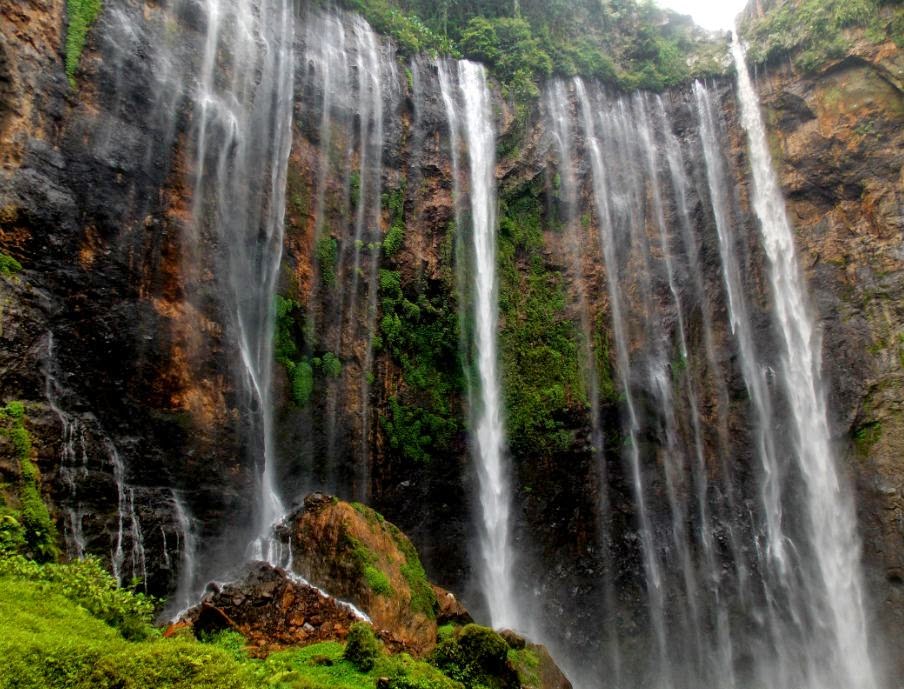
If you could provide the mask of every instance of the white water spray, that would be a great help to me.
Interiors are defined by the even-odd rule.
[[[821,334],[814,321],[806,296],[806,285],[797,258],[793,235],[771,158],[758,99],[746,66],[744,50],[736,36],[732,44],[743,127],[747,133],[753,185],[752,204],[758,219],[767,258],[781,346],[780,367],[792,423],[794,459],[806,484],[805,503],[812,551],[820,581],[810,582],[817,613],[813,617],[814,629],[808,630],[815,656],[808,667],[807,686],[816,689],[875,689],[877,683],[868,649],[868,634],[860,569],[860,547],[851,497],[838,472],[830,441],[827,409],[821,377]]]

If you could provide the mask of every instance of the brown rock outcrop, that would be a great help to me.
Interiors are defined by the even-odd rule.
[[[359,619],[348,606],[290,575],[284,570],[260,562],[253,564],[244,579],[221,586],[214,585],[198,605],[188,611],[176,625],[190,625],[196,635],[230,629],[241,633],[246,638],[253,653],[260,656],[287,647],[305,645],[326,640],[344,640],[351,625]]]
[[[393,647],[404,648],[416,654],[429,652],[435,643],[437,626],[436,619],[436,596],[425,576],[416,551],[407,536],[373,510],[357,503],[353,505],[322,494],[314,494],[306,498],[303,510],[287,522],[292,546],[294,570],[316,585],[354,604],[370,616],[379,635]]]

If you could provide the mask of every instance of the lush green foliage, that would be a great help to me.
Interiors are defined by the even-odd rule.
[[[22,270],[22,265],[13,257],[5,253],[0,253],[0,275],[8,277],[14,275]]]
[[[363,672],[368,672],[373,669],[380,654],[381,644],[376,637],[370,624],[362,622],[352,624],[348,634],[343,658],[349,661],[359,670]]]
[[[275,303],[274,359],[285,367],[291,386],[292,399],[296,405],[303,407],[307,405],[313,394],[315,387],[315,372],[323,377],[336,378],[341,377],[343,365],[338,356],[331,352],[325,352],[319,356],[306,356],[302,354],[299,343],[304,341],[304,313],[302,305],[297,301],[277,295]]]
[[[91,603],[96,597],[74,597],[61,594],[73,586],[62,569],[60,581],[34,580],[20,569],[11,573],[8,566],[0,577],[0,653],[4,659],[0,666],[0,686],[22,689],[147,689],[161,687],[174,689],[251,689],[251,676],[224,651],[189,640],[166,640],[157,638],[142,642],[128,642],[112,627],[94,616],[85,602]]]
[[[0,409],[0,434],[8,439],[12,444],[19,464],[20,478],[16,493],[19,505],[19,511],[6,511],[2,528],[5,535],[0,539],[10,550],[17,544],[16,550],[38,560],[45,561],[55,559],[58,553],[56,545],[56,530],[48,509],[41,496],[38,471],[32,459],[31,437],[25,425],[25,410],[22,402],[11,402]]]
[[[904,22],[904,8],[894,2],[878,0],[798,0],[778,4],[762,17],[746,21],[741,28],[742,34],[750,45],[748,55],[756,63],[770,62],[790,57],[799,68],[805,71],[815,71],[828,61],[845,56],[852,46],[854,38],[847,30],[854,28],[866,29],[865,35],[876,43],[888,37],[900,42],[904,37],[895,22]]]
[[[713,40],[702,40],[689,25],[645,0],[460,0],[346,0],[343,4],[364,14],[377,29],[400,40],[403,53],[410,54],[419,50],[464,57],[485,62],[512,98],[519,101],[536,96],[538,82],[552,73],[565,77],[579,75],[622,87],[659,89],[692,78],[722,71],[717,58],[725,53],[725,45]],[[402,17],[425,32],[414,39],[398,27]]]
[[[120,588],[117,582],[103,567],[99,560],[90,558],[65,564],[51,563],[42,564],[18,555],[0,557],[0,577],[11,577],[25,579],[46,591],[66,598],[87,611],[95,618],[117,629],[124,637],[132,639],[143,639],[153,634],[151,623],[154,610],[154,601],[143,594]]]
[[[508,200],[503,209],[498,244],[498,264],[500,279],[500,315],[503,326],[500,333],[500,348],[507,423],[512,450],[520,454],[551,453],[568,449],[573,441],[569,414],[574,409],[585,410],[588,404],[580,367],[577,328],[565,315],[566,296],[560,271],[547,267],[543,254],[542,200],[527,191]]]
[[[68,20],[66,40],[65,71],[70,84],[75,87],[75,73],[78,67],[83,50],[87,40],[88,31],[102,9],[102,0],[67,0],[67,16]]]
[[[454,45],[448,38],[434,31],[422,21],[418,14],[402,11],[397,3],[386,0],[341,0],[343,5],[360,13],[379,32],[392,37],[396,42],[402,55],[411,56],[421,53],[435,55],[458,55]]]
[[[388,400],[388,414],[383,415],[380,421],[391,448],[412,462],[429,462],[435,453],[449,450],[460,429],[460,411],[455,401],[462,385],[458,351],[459,327],[456,307],[448,295],[454,291],[451,269],[446,278],[437,284],[423,280],[403,287],[401,272],[382,268],[379,275],[379,290],[381,307],[380,332],[374,343],[375,349],[385,349],[402,369],[404,379]],[[405,228],[404,186],[383,197],[393,227]],[[384,258],[391,262],[395,250],[385,250],[392,234],[391,230],[384,241]]]
[[[225,630],[198,642],[189,635],[165,640],[149,625],[151,602],[142,595],[116,588],[114,581],[95,560],[65,565],[41,565],[17,556],[0,559],[0,686],[29,689],[250,689],[257,686],[277,689],[372,689],[378,677],[389,677],[391,687],[399,689],[463,689],[428,663],[414,660],[405,654],[390,657],[382,653],[368,625],[352,628],[348,652],[341,643],[328,642],[270,655],[264,662],[248,657],[242,635]],[[144,632],[135,635],[136,623]],[[364,672],[357,665],[369,667]]]

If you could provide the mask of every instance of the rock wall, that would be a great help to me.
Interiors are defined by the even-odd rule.
[[[206,562],[195,578],[221,570],[250,506],[254,464],[242,435],[246,410],[235,392],[233,347],[216,300],[217,281],[184,242],[191,225],[191,114],[182,102],[161,118],[158,65],[147,59],[165,9],[151,0],[109,0],[91,33],[74,90],[63,70],[64,2],[29,0],[0,8],[0,248],[23,264],[21,272],[1,278],[0,374],[5,398],[24,400],[47,495],[71,553],[94,551],[159,594],[172,591],[194,555]],[[363,163],[361,115],[340,103],[324,129],[324,89],[308,29],[324,19],[303,10],[298,25],[294,135],[289,167],[284,268],[278,294],[286,301],[277,324],[293,344],[276,368],[279,481],[288,502],[317,487],[370,503],[412,537],[431,579],[463,596],[473,611],[481,612],[472,568],[475,501],[464,408],[467,391],[460,363],[460,294],[456,287],[456,215],[448,125],[435,61],[396,64],[391,46],[379,45],[384,124],[375,185]],[[591,209],[569,217],[558,160],[542,105],[521,110],[498,94],[502,351],[517,509],[515,535],[531,617],[564,647],[598,648],[607,606],[600,573],[605,573],[621,603],[614,627],[638,638],[633,653],[644,654],[640,552],[630,482],[617,441],[623,440],[604,261],[594,237],[600,221]],[[807,75],[773,65],[757,79],[803,261],[824,332],[824,362],[837,445],[858,492],[869,587],[889,639],[904,626],[904,484],[900,435],[904,355],[901,266],[904,105],[900,48],[863,42],[847,57]],[[701,385],[709,450],[730,434],[732,475],[747,495],[753,470],[750,422],[743,415],[744,384],[728,340],[714,225],[702,190],[687,200],[701,239],[702,285],[723,325],[714,332],[716,357],[728,374],[723,392],[714,383]],[[745,146],[728,80],[713,85],[722,107],[755,323],[771,317],[748,200]],[[596,449],[580,350],[580,294],[598,339],[592,346],[600,387],[599,428],[612,442]],[[685,145],[695,143],[693,99],[687,88],[663,96],[672,132]],[[203,19],[188,9],[178,17],[189,62],[197,63]],[[656,284],[657,326],[673,333],[678,323],[660,276]],[[652,432],[643,439],[651,472],[663,461],[663,438]],[[583,163],[577,199],[581,210],[593,208],[588,169]],[[688,327],[691,344],[704,347],[698,312]],[[643,304],[639,285],[624,288],[634,309]],[[577,266],[568,223],[583,237]],[[646,335],[640,327],[629,335],[632,346],[642,351]],[[397,315],[402,332],[394,338],[382,322]],[[726,419],[717,418],[722,394],[732,401]],[[391,252],[385,242],[399,226],[403,237]],[[611,545],[598,545],[604,526],[617,536]],[[365,40],[361,27],[348,29],[348,40]],[[524,357],[528,347],[543,351],[544,360]],[[197,251],[217,254],[208,236]],[[655,398],[640,399],[655,419]],[[701,174],[698,160],[688,162],[689,175]],[[370,215],[359,233],[361,204]],[[664,503],[664,484],[652,491]],[[657,525],[668,520],[660,504]]]

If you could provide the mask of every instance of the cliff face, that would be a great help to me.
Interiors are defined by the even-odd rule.
[[[154,2],[108,0],[90,35],[73,90],[63,69],[64,3],[32,0],[0,8],[3,33],[0,45],[0,246],[23,270],[1,278],[0,368],[5,398],[24,400],[44,487],[70,554],[98,552],[125,578],[141,576],[153,592],[189,591],[241,553],[250,527],[257,459],[247,430],[257,409],[242,395],[232,317],[221,301],[223,243],[210,233],[192,234],[198,222],[194,193],[196,113],[186,98],[167,98],[174,81],[158,57],[162,26],[171,31],[186,73],[195,74],[203,59],[205,20],[187,4],[174,13]],[[553,645],[603,655],[619,636],[626,661],[648,654],[642,548],[627,448],[639,446],[654,533],[669,538],[677,504],[693,504],[701,485],[708,507],[687,507],[686,522],[735,518],[756,495],[755,433],[740,354],[734,343],[696,96],[690,88],[633,100],[588,84],[589,97],[608,116],[595,124],[606,147],[620,126],[641,154],[653,149],[663,189],[655,192],[642,157],[614,171],[628,196],[612,196],[619,295],[632,370],[621,376],[602,217],[577,86],[550,84],[542,102],[525,111],[494,93],[498,144],[500,344],[515,510],[514,538],[526,611]],[[469,208],[452,194],[458,169],[442,84],[444,64],[422,59],[406,65],[359,20],[310,11],[296,20],[294,116],[286,186],[286,230],[276,309],[274,383],[277,482],[287,503],[316,487],[370,503],[412,537],[431,579],[464,596],[473,611],[482,605],[474,574],[476,494],[467,430],[468,295],[459,276]],[[823,338],[823,361],[838,452],[857,489],[869,585],[890,638],[904,625],[904,484],[900,434],[904,354],[901,268],[903,103],[900,49],[861,42],[849,56],[808,75],[773,66],[757,82]],[[710,88],[720,123],[730,211],[749,309],[764,367],[776,362],[764,261],[749,207],[746,149],[729,80]],[[744,562],[753,546],[733,550],[730,529],[716,530],[718,562]],[[627,384],[639,419],[635,434],[625,424]],[[649,117],[651,149],[636,142],[645,130],[624,113]],[[632,161],[631,153],[612,143],[604,159]],[[742,535],[758,528],[752,516],[737,519]],[[679,564],[663,576],[681,591]]]

